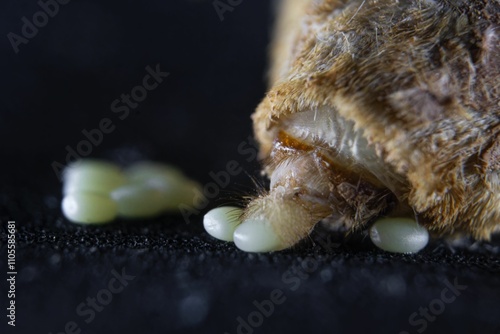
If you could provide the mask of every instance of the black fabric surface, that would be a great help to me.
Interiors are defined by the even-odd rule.
[[[248,254],[208,236],[202,228],[202,215],[210,208],[239,201],[240,197],[255,193],[254,181],[265,184],[259,175],[259,162],[239,150],[240,144],[250,148],[251,122],[249,116],[265,92],[266,55],[272,18],[271,4],[264,1],[243,1],[225,13],[222,22],[211,1],[72,1],[61,8],[16,55],[7,37],[1,41],[0,142],[2,157],[0,164],[1,277],[1,333],[377,333],[500,333],[500,237],[488,242],[469,241],[457,247],[435,240],[418,255],[395,255],[376,249],[364,234],[345,238],[318,227],[307,241],[290,250],[267,254]],[[112,120],[115,127],[88,156],[108,159],[122,165],[147,158],[177,165],[191,177],[205,184],[212,181],[211,173],[224,171],[228,162],[234,160],[244,169],[198,214],[191,216],[188,223],[175,213],[148,220],[120,221],[104,226],[82,226],[69,223],[60,213],[61,185],[52,168],[53,161],[66,164],[67,146],[75,148],[84,137],[81,131],[96,128],[104,117]],[[147,67],[157,66],[170,75],[121,121],[109,104],[141,83]],[[5,37],[10,31],[20,35],[24,16],[31,18],[41,7],[34,1],[5,0],[0,3],[0,26]],[[7,326],[7,223],[16,220],[16,327]],[[92,313],[86,303],[98,297],[104,303]],[[121,290],[117,276],[128,276]],[[437,315],[418,315],[430,308]],[[459,285],[455,295],[449,285]],[[270,307],[270,298],[278,302]]]

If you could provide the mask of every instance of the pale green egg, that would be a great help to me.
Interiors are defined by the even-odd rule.
[[[180,170],[172,166],[164,164],[146,161],[142,162],[136,163],[125,169],[125,174],[130,183],[156,183],[158,187],[166,183],[167,185],[185,182],[186,178]]]
[[[169,211],[173,211],[178,210],[180,205],[183,204],[190,207],[199,207],[200,205],[197,201],[201,200],[201,196],[196,196],[202,193],[201,186],[197,182],[190,180],[185,180],[183,183],[173,184],[167,187],[163,187],[162,190],[168,198],[168,200],[165,204],[165,209]]]
[[[185,204],[189,206],[196,206],[194,202],[196,191],[201,191],[199,184],[189,179],[178,169],[172,166],[153,162],[141,162],[133,165],[125,170],[128,180],[132,183],[143,184],[156,189],[162,193],[165,199],[164,204],[164,210],[171,211],[177,210],[180,204]]]
[[[377,220],[370,229],[370,237],[373,243],[378,247],[388,252],[401,253],[415,253],[421,250],[427,245],[429,238],[429,234],[427,229],[418,224],[415,220],[407,218],[385,218]]]
[[[97,193],[77,192],[69,193],[63,198],[62,205],[62,210],[66,218],[74,223],[91,224],[100,224],[109,222],[113,220],[117,217],[118,211],[117,205],[109,196]]]
[[[235,230],[233,236],[235,245],[241,250],[248,252],[269,252],[281,250],[285,248],[280,238],[276,233],[267,219],[263,217],[257,217],[244,220]]]
[[[124,175],[118,166],[104,161],[88,159],[89,160],[81,160],[72,164],[65,169],[63,176],[64,185],[63,186],[63,193],[65,195],[76,192],[92,192],[105,194],[109,194],[112,190],[124,185],[127,181]]]
[[[207,233],[216,238],[225,241],[233,241],[233,236],[234,232],[237,227],[241,222],[240,218],[243,212],[241,208],[229,206],[225,206],[214,209],[205,214],[203,221],[204,227]]]
[[[140,183],[133,183],[131,184],[127,184],[112,191],[111,198],[117,203],[118,209],[118,216],[126,218],[143,218],[152,217],[158,215],[163,211],[164,211],[169,199],[164,192],[156,188]]]

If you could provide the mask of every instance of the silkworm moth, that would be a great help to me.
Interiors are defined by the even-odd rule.
[[[244,211],[242,225],[255,226],[259,233],[247,228],[240,231],[246,239],[259,238],[262,231],[274,234],[279,242],[270,248],[278,249],[292,246],[308,235],[318,221],[324,221],[328,226],[349,231],[365,228],[378,217],[391,214],[416,218],[433,236],[464,235],[486,240],[500,227],[500,4],[496,0],[282,0],[278,6],[278,17],[272,44],[268,92],[252,116],[255,136],[260,146],[260,156],[264,164],[263,170],[270,180],[270,190],[250,201]]]

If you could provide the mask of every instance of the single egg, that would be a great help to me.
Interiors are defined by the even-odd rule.
[[[70,194],[74,192],[82,192],[80,191],[108,194],[114,189],[118,188],[126,183],[126,179],[119,167],[111,163],[98,160],[90,160],[80,160],[68,166],[65,170],[63,176],[64,185],[63,190],[64,195]]]
[[[422,249],[427,245],[429,238],[429,234],[427,229],[418,224],[415,220],[407,218],[382,218],[375,222],[370,229],[370,238],[375,245],[385,251],[397,253],[416,253]]]
[[[164,209],[170,211],[178,209],[179,205],[183,203],[190,206],[195,205],[194,201],[196,190],[201,191],[199,184],[189,179],[178,169],[169,165],[151,162],[141,162],[133,165],[126,169],[125,173],[130,183],[144,184],[161,192],[165,198],[164,205]]]
[[[213,209],[206,214],[205,215],[203,221],[204,227],[207,233],[216,238],[225,241],[233,241],[233,236],[234,232],[237,227],[241,222],[240,218],[243,212],[241,208],[229,206],[226,206]]]
[[[150,183],[156,181],[159,185],[162,183],[168,184],[179,183],[185,182],[186,178],[182,172],[178,169],[172,166],[153,162],[146,161],[142,162],[136,163],[125,169],[125,173],[129,181],[133,183],[138,182],[143,183],[145,182]]]
[[[118,211],[118,216],[126,218],[144,218],[156,216],[164,210],[166,203],[170,200],[162,191],[156,188],[148,186],[147,184],[127,184],[116,189],[111,192],[111,198],[117,203]]]
[[[79,192],[75,192],[66,195],[63,199],[62,204],[62,210],[67,219],[74,223],[91,224],[100,224],[109,222],[115,219],[118,213],[118,209],[117,205],[109,196],[96,193]]]
[[[281,250],[287,248],[280,239],[278,235],[277,235],[269,221],[264,218],[251,218],[243,221],[236,229],[233,236],[235,244],[239,249],[248,252],[268,252]]]

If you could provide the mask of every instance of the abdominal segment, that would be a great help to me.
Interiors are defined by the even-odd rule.
[[[305,237],[319,220],[328,220],[331,226],[336,228],[351,229],[360,228],[370,221],[393,208],[397,205],[397,197],[388,186],[394,187],[398,182],[387,183],[380,180],[389,180],[391,172],[368,145],[365,139],[350,124],[336,117],[334,112],[323,111],[319,113],[304,112],[283,120],[276,133],[276,137],[265,168],[271,182],[269,193],[256,199],[249,204],[246,211],[246,220],[263,219],[271,225],[275,232],[282,240],[283,247],[289,247]]]
[[[267,170],[271,180],[271,192],[281,186],[287,191],[293,193],[314,210],[314,206],[321,202],[321,207],[326,207],[329,215],[320,218],[328,218],[334,225],[349,228],[359,227],[395,206],[397,202],[396,196],[392,191],[397,191],[398,181],[385,182],[392,178],[390,167],[384,165],[362,136],[360,131],[354,130],[353,124],[342,119],[333,111],[324,110],[317,112],[302,112],[284,119],[273,146]]]

